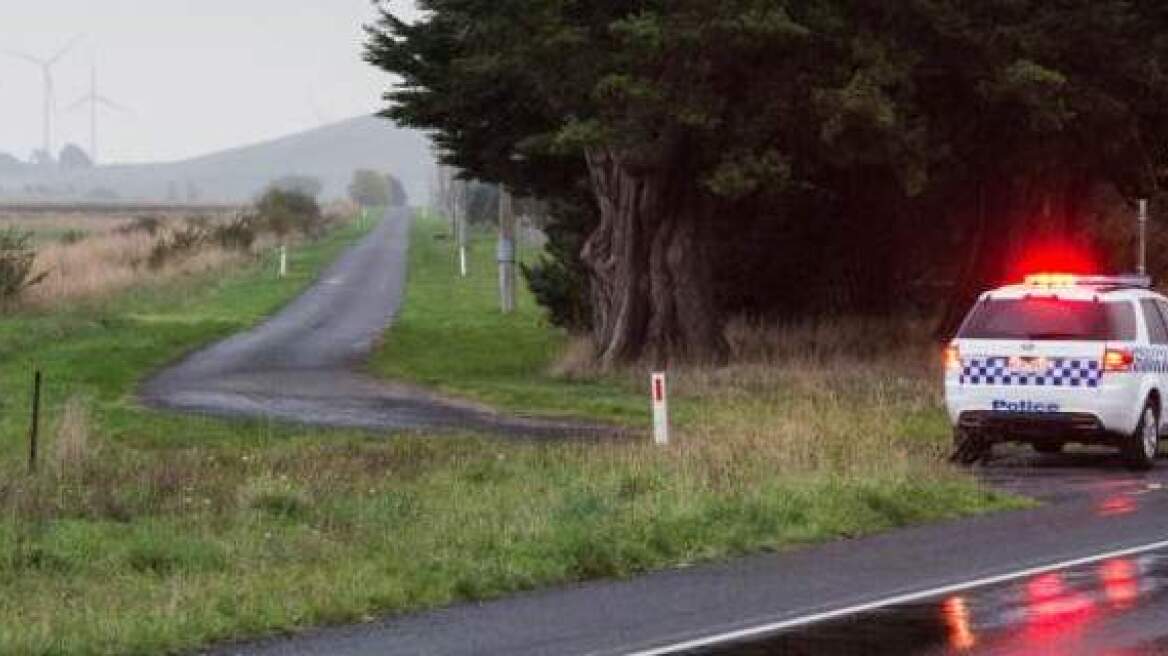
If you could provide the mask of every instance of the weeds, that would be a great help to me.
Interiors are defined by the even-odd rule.
[[[0,301],[7,301],[17,296],[26,289],[42,282],[47,275],[42,273],[34,275],[33,271],[37,253],[32,249],[32,233],[15,228],[0,229]]]
[[[152,237],[156,236],[163,228],[164,224],[164,220],[158,217],[152,216],[139,216],[117,228],[116,231],[120,234],[127,234],[142,233]]]
[[[85,231],[73,229],[69,229],[61,235],[60,240],[63,244],[69,245],[78,243],[84,240],[89,235]]]
[[[228,264],[245,261],[247,256],[217,248],[200,248],[186,251],[184,258],[156,256],[159,242],[164,240],[170,248],[170,233],[164,232],[154,239],[144,232],[113,230],[91,236],[83,241],[72,244],[57,242],[46,245],[40,249],[37,259],[41,283],[25,292],[19,300],[21,305],[42,308],[54,307],[79,301],[90,301],[105,298],[131,287],[147,284],[164,284],[174,278],[222,268]]]
[[[91,439],[91,424],[88,405],[78,397],[72,397],[66,401],[60,416],[50,454],[58,476],[65,478],[73,478],[82,476],[89,465],[97,460],[99,455],[95,444]]]

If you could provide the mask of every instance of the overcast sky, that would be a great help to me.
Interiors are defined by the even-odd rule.
[[[88,92],[91,66],[97,65],[99,92],[132,110],[133,114],[102,113],[99,124],[99,152],[105,162],[154,161],[180,159],[306,129],[319,124],[375,111],[391,79],[362,61],[362,25],[377,16],[370,0],[0,0],[0,49],[18,50],[40,58],[51,56],[78,34],[84,35],[77,48],[63,58],[54,71],[59,120],[54,140],[58,151],[65,141],[89,147],[89,112],[67,108]],[[38,67],[0,55],[0,149],[26,160],[41,141],[42,80]],[[413,0],[392,0],[388,3],[403,15],[414,17]]]

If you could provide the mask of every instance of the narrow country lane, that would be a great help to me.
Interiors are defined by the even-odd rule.
[[[402,301],[407,265],[406,257],[413,213],[405,208],[389,210],[384,220],[369,235],[343,255],[309,290],[272,318],[256,328],[199,351],[148,380],[141,389],[141,398],[150,407],[217,416],[259,418],[323,426],[388,431],[477,431],[529,439],[601,436],[612,433],[612,429],[567,422],[510,417],[471,404],[445,399],[409,386],[384,382],[357,371],[395,315]]]

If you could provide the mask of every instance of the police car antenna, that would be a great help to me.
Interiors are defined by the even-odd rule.
[[[1147,276],[1147,234],[1148,212],[1148,199],[1139,199],[1139,214],[1138,218],[1139,226],[1139,242],[1138,265],[1138,272],[1140,276]]]

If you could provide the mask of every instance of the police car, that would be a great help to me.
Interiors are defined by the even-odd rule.
[[[1041,453],[1058,453],[1069,443],[1118,446],[1130,468],[1145,469],[1153,467],[1164,425],[1168,388],[1168,300],[1151,290],[1150,279],[1140,276],[1079,276],[1064,274],[1041,274],[1028,277],[1023,284],[1007,286],[982,294],[944,354],[946,404],[957,444],[978,443],[988,449],[1000,442],[1025,442]]]

